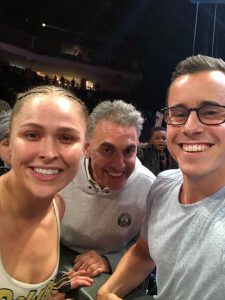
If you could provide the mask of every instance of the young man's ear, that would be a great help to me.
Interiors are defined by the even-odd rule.
[[[84,145],[84,155],[86,158],[90,158],[90,146],[89,142],[86,141]]]

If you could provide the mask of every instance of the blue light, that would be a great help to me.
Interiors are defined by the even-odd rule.
[[[216,4],[225,4],[225,0],[191,0],[192,3],[201,3]]]

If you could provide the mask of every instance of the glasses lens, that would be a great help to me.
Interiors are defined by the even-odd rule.
[[[225,108],[221,106],[213,105],[208,105],[200,108],[199,109],[199,117],[202,123],[210,125],[214,125],[223,123],[225,120]]]
[[[165,119],[167,124],[176,125],[181,125],[185,123],[187,119],[188,115],[188,110],[186,108],[182,107],[170,107],[172,108],[168,108],[165,114]]]

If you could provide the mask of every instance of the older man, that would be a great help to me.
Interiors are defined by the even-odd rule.
[[[136,239],[139,235],[146,209],[146,198],[155,177],[151,172],[140,163],[136,156],[138,143],[143,123],[143,119],[140,112],[136,110],[134,106],[121,100],[114,101],[105,101],[96,106],[89,118],[86,137],[87,141],[85,149],[85,156],[81,159],[78,173],[74,179],[61,193],[65,203],[65,213],[62,222],[61,240],[63,244],[73,250],[78,254],[75,259],[74,270],[86,269],[92,277],[102,273],[111,273],[115,268],[119,260],[124,253]]]

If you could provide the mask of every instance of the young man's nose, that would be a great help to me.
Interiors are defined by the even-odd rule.
[[[196,112],[197,111],[191,111],[186,122],[183,126],[183,129],[186,131],[194,132],[197,131],[202,131],[202,127],[203,125],[200,121]]]

